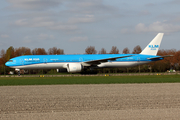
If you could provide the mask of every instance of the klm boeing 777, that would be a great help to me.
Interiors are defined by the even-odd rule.
[[[156,56],[163,36],[163,33],[158,33],[158,34],[147,46],[140,54],[109,54],[79,55],[29,55],[16,57],[9,60],[5,65],[18,70],[23,69],[67,69],[67,71],[71,73],[75,73],[80,72],[87,68],[110,68],[127,67],[131,67],[149,63],[152,62],[165,59],[163,58],[169,56]]]

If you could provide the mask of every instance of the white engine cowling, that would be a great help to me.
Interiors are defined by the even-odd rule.
[[[83,67],[81,63],[70,63],[68,64],[67,65],[67,71],[71,73],[75,73],[80,72],[82,71]]]
[[[67,69],[65,68],[61,69],[57,69],[57,72],[63,73],[61,72],[67,72]]]
[[[21,70],[16,68],[15,71],[19,71]]]

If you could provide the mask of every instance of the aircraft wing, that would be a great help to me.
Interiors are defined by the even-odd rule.
[[[167,56],[162,56],[150,58],[146,58],[150,60],[155,59],[167,57],[172,57],[174,55],[165,55]]]
[[[129,56],[124,56],[116,57],[108,58],[95,60],[83,62],[83,64],[95,65],[99,64],[103,62],[108,62],[108,60],[115,60],[121,58],[130,57],[134,55],[127,55]]]

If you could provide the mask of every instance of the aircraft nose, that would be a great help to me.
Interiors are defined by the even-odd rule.
[[[6,62],[5,65],[8,66],[9,66],[9,62]]]

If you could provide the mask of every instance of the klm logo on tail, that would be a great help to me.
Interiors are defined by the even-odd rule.
[[[155,50],[160,47],[159,46],[159,45],[149,45],[149,47],[151,50]]]

